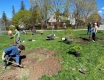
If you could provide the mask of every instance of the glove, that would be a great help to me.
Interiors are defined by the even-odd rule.
[[[3,61],[6,60],[3,56],[2,59]]]

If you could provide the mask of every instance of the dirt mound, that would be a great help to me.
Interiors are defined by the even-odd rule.
[[[37,79],[44,75],[46,75],[50,76],[58,74],[58,72],[61,68],[61,66],[58,59],[54,57],[50,57],[46,59],[45,59],[42,61],[36,64],[35,63],[32,69],[31,67],[30,74],[30,80],[39,80]]]
[[[53,55],[59,52],[58,50],[58,52],[56,51],[49,50],[42,48],[36,48],[38,49],[28,50],[30,51],[25,51],[20,54],[22,54],[21,59],[21,64],[26,66],[26,68],[19,68],[13,67],[16,65],[12,64],[10,65],[6,68],[11,67],[3,72],[0,72],[1,73],[3,74],[0,74],[0,80],[19,80],[24,78],[22,77],[25,77],[29,79],[30,80],[38,80],[38,78],[40,78],[44,75],[52,76],[58,74],[58,72],[61,68],[61,65],[58,58],[54,57]]]
[[[59,51],[48,50],[41,47],[36,49],[35,49],[23,52],[22,51],[22,55],[28,55],[26,54],[36,53],[44,55],[46,57],[52,56],[57,53],[59,53]]]

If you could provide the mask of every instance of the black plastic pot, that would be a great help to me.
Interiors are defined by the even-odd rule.
[[[80,52],[75,52],[75,56],[78,57],[80,57]]]
[[[72,41],[67,41],[67,44],[72,44]]]

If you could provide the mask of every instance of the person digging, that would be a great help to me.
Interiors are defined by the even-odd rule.
[[[7,66],[7,62],[11,62],[11,63],[13,62],[9,61],[11,59],[15,61],[16,68],[17,67],[21,67],[19,68],[25,67],[21,65],[20,62],[20,54],[22,50],[25,50],[25,46],[24,45],[20,45],[18,46],[12,46],[5,49],[4,50],[2,54],[3,66],[3,70],[5,70]]]

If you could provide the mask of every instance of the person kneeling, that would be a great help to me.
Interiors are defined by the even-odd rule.
[[[24,67],[20,64],[20,54],[22,50],[25,50],[25,46],[24,45],[21,45],[17,46],[12,46],[5,49],[4,50],[2,54],[3,65],[3,69],[6,69],[7,65],[7,62],[9,62],[8,58],[11,59],[15,60],[16,64],[16,66],[20,67]]]

